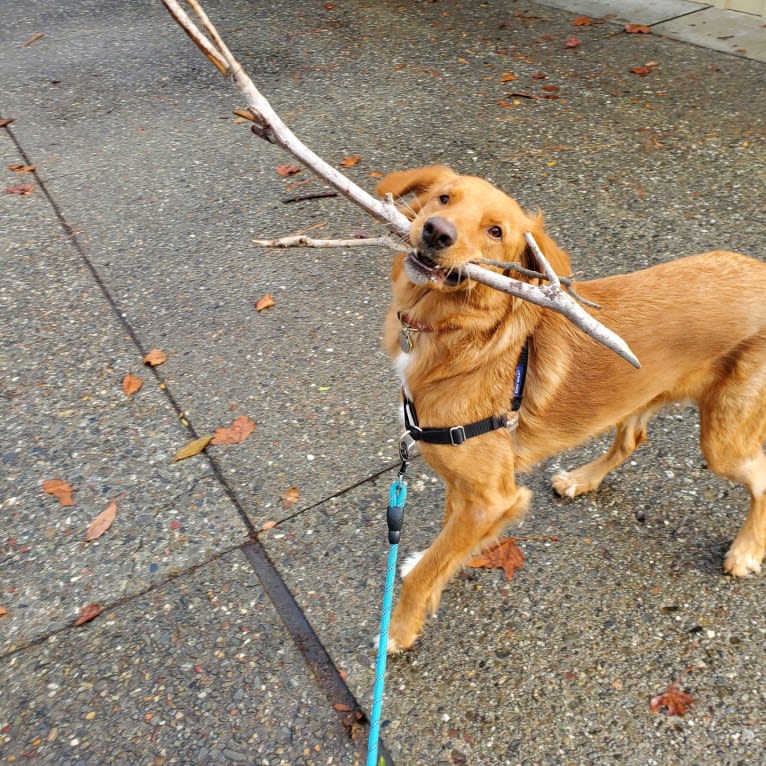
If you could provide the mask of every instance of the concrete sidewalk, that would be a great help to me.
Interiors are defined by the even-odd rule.
[[[388,293],[388,253],[256,250],[251,239],[308,230],[330,237],[376,230],[363,214],[337,198],[283,204],[282,199],[324,189],[305,172],[284,179],[275,169],[291,159],[253,136],[231,113],[242,102],[173,23],[160,3],[6,1],[0,39],[0,103],[3,193],[0,199],[0,524],[0,764],[363,764],[386,551],[384,516],[398,438],[397,383],[378,340]],[[764,257],[766,166],[766,69],[759,54],[766,32],[725,42],[736,56],[670,37],[675,16],[651,3],[656,34],[628,35],[593,4],[570,11],[536,3],[269,3],[211,0],[205,8],[257,84],[297,134],[333,165],[358,154],[347,174],[370,190],[378,173],[436,161],[493,179],[531,209],[540,208],[582,276],[594,277],[720,246]],[[495,571],[467,570],[448,587],[440,613],[411,652],[389,662],[381,753],[390,764],[758,764],[766,743],[763,580],[722,578],[721,559],[745,512],[745,492],[706,473],[696,444],[696,413],[679,407],[656,418],[648,445],[594,496],[561,503],[548,490],[549,464],[525,479],[537,497],[518,536],[528,561],[510,584]],[[425,465],[415,460],[402,548],[417,551],[433,537],[441,519],[442,490]],[[250,438],[174,463],[176,450],[244,414],[258,424]],[[683,718],[650,713],[649,701],[675,681],[695,699]],[[114,500],[116,520],[99,540],[83,542],[87,525]],[[63,506],[40,488],[55,477],[74,486],[74,506]],[[128,398],[120,387],[126,373],[142,377],[144,387]],[[149,349],[161,348],[169,359],[153,370],[141,362]],[[104,610],[94,620],[75,628],[80,609],[94,603]],[[556,461],[569,466],[600,450],[596,443]],[[268,292],[277,304],[259,313],[253,304]],[[572,18],[591,13],[595,23],[574,27]],[[281,499],[294,486],[300,493],[294,505]],[[645,77],[629,71],[652,62]]]

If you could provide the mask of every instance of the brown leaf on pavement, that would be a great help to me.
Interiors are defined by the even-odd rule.
[[[0,118],[0,128],[5,127],[10,124],[14,122],[15,118]]]
[[[3,193],[24,196],[28,196],[32,194],[35,188],[34,184],[30,183],[19,183],[5,188]]]
[[[349,168],[355,166],[359,162],[361,158],[358,154],[354,156],[346,156],[340,161],[340,165],[344,167]]]
[[[245,440],[255,429],[256,423],[247,416],[241,415],[235,419],[229,427],[217,429],[211,440],[212,445],[219,445],[236,444]]]
[[[582,15],[584,16],[579,16],[573,19],[570,23],[574,26],[590,26],[593,24],[593,20],[590,17]]]
[[[97,603],[91,603],[82,608],[78,617],[74,624],[76,626],[80,626],[96,618],[103,611],[101,606]]]
[[[34,171],[36,167],[35,165],[29,165],[21,163],[9,163],[7,166],[10,171],[21,173],[29,173]]]
[[[504,83],[514,81],[518,79],[517,75],[511,72],[503,72],[500,78],[500,82]]]
[[[478,556],[468,562],[468,567],[479,568],[500,568],[504,570],[507,581],[511,580],[515,572],[523,567],[525,558],[523,553],[513,537],[507,537],[502,539],[494,546],[485,550]]]
[[[649,34],[651,31],[649,26],[642,24],[638,24],[630,23],[625,25],[624,31],[629,34]]]
[[[143,385],[143,380],[140,378],[132,374],[126,374],[122,381],[122,389],[126,396],[130,397],[138,391]]]
[[[276,172],[283,177],[287,177],[301,172],[302,168],[296,165],[291,165],[281,164],[276,167]]]
[[[72,488],[70,484],[59,479],[51,479],[43,482],[42,487],[43,491],[56,497],[62,506],[75,506],[72,496]]]
[[[578,47],[581,43],[580,39],[574,36],[569,36],[566,41],[565,46],[567,48],[574,48]]]
[[[298,500],[300,496],[299,488],[292,486],[279,495],[283,504],[283,508],[287,509],[294,505]]]
[[[45,36],[43,32],[37,32],[22,44],[22,47],[28,47],[38,40]]]
[[[666,691],[651,700],[650,705],[653,712],[656,712],[664,706],[667,710],[667,715],[670,716],[676,715],[683,716],[694,702],[693,697],[679,689],[675,681],[669,685]]]
[[[117,509],[115,501],[111,501],[107,508],[95,517],[89,526],[84,539],[87,542],[97,539],[107,531],[112,524],[115,518]]]
[[[174,454],[173,459],[175,462],[197,455],[207,447],[213,439],[213,435],[208,435],[196,439],[188,443],[181,448]]]
[[[145,355],[143,359],[144,364],[154,367],[163,364],[167,359],[167,355],[159,349],[154,348]]]
[[[271,294],[266,294],[258,299],[255,304],[255,308],[258,312],[276,305],[276,303]]]
[[[5,616],[6,616],[9,614],[8,610],[1,606],[0,607],[0,617]]]

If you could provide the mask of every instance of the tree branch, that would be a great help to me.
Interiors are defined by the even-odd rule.
[[[256,134],[281,147],[375,219],[386,224],[393,234],[404,239],[408,237],[410,227],[409,220],[395,207],[389,195],[383,203],[355,184],[303,144],[285,124],[262,95],[223,41],[197,0],[186,0],[200,21],[208,37],[194,24],[177,0],[161,0],[175,20],[203,53],[222,73],[231,77],[245,98],[253,123],[252,129]],[[636,367],[641,365],[622,339],[589,315],[559,287],[558,279],[548,263],[535,252],[538,259],[551,284],[547,286],[533,286],[484,269],[474,263],[466,265],[463,270],[471,279],[535,304],[561,313],[592,337],[620,355]]]

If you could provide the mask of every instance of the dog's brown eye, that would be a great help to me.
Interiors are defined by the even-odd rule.
[[[449,201],[450,197],[446,194],[443,194],[439,196],[439,202],[446,205]]]
[[[488,229],[488,233],[492,238],[497,239],[502,239],[502,228],[499,226],[493,226]]]

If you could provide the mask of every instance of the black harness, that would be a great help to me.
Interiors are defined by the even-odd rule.
[[[461,445],[468,439],[485,434],[498,429],[508,427],[508,415],[494,415],[469,424],[441,428],[425,427],[420,427],[413,402],[403,390],[403,408],[404,422],[406,431],[414,441],[422,441],[429,444],[452,445]],[[511,411],[517,411],[521,406],[528,361],[528,344],[525,343],[516,366],[514,377],[514,388],[511,403]]]

